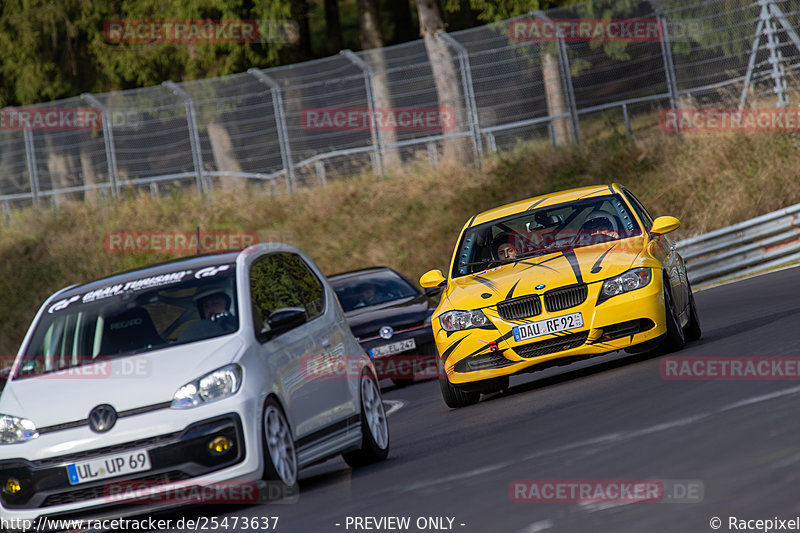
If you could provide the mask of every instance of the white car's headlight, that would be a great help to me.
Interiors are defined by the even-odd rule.
[[[190,408],[223,399],[232,396],[239,390],[242,380],[242,370],[238,364],[232,364],[212,372],[196,380],[185,385],[176,391],[172,401],[171,408]]]
[[[635,268],[613,278],[608,279],[604,281],[598,300],[598,304],[614,296],[642,288],[649,284],[651,280],[651,268]]]
[[[34,424],[29,420],[3,414],[0,414],[0,444],[12,444],[24,442],[37,438],[39,434]]]
[[[481,310],[470,310],[468,311],[450,311],[442,314],[439,318],[443,328],[447,331],[458,331],[473,328],[489,326],[490,322]]]

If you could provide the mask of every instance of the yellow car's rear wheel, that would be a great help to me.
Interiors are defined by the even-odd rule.
[[[667,280],[664,281],[664,289],[665,317],[667,329],[661,348],[666,353],[681,350],[684,346],[686,342],[686,338],[683,330],[680,324],[680,320],[671,293],[669,289]]]

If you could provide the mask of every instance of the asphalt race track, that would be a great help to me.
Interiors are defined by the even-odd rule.
[[[511,379],[511,390],[460,410],[449,410],[442,401],[437,381],[422,382],[400,389],[385,387],[384,398],[399,409],[389,415],[392,449],[388,461],[353,472],[339,458],[304,471],[297,503],[242,507],[206,506],[164,514],[165,518],[185,516],[279,516],[277,531],[312,533],[351,531],[394,531],[387,527],[371,529],[347,527],[347,517],[411,517],[409,531],[440,531],[448,529],[448,519],[439,528],[417,527],[419,517],[449,517],[453,530],[473,533],[558,531],[579,532],[708,532],[713,517],[722,519],[721,531],[729,531],[729,519],[792,519],[800,515],[800,380],[662,380],[659,357],[616,354]],[[704,336],[674,356],[800,356],[800,269],[793,268],[695,293]],[[540,503],[511,501],[509,488],[514,480],[556,480],[677,480],[695,488],[694,503],[651,502],[619,503]]]

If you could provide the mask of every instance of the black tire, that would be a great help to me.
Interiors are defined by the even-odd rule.
[[[439,382],[442,396],[446,405],[451,408],[456,408],[465,407],[477,403],[480,398],[480,392],[468,392],[457,388],[452,385],[447,378],[444,368],[444,364],[438,354],[438,348],[436,351],[436,360],[439,376]]]
[[[388,456],[390,444],[388,424],[377,381],[368,372],[363,371],[359,388],[361,399],[361,422],[362,440],[360,448],[356,451],[344,453],[343,458],[350,467],[356,468],[384,460]]]
[[[669,289],[668,281],[664,279],[664,296],[667,331],[660,349],[667,353],[680,350],[683,348],[686,342],[683,329],[680,325],[680,320]]]
[[[480,390],[481,394],[491,394],[506,391],[509,387],[509,376],[500,376],[502,377],[488,379],[481,383],[483,385]]]
[[[271,485],[275,484],[281,489],[286,497],[297,492],[298,464],[295,446],[290,427],[284,412],[279,403],[273,398],[269,398],[265,404],[262,416],[262,446],[265,464],[262,478]]]
[[[405,387],[413,383],[414,383],[414,379],[402,378],[403,379],[393,378],[390,380],[398,387]]]
[[[684,333],[686,341],[693,341],[697,340],[701,337],[702,333],[701,327],[691,285],[688,286],[690,313],[690,317],[689,321],[684,329]]]
[[[440,377],[439,380],[443,398],[447,406],[453,408],[460,408],[475,404],[480,400],[480,392],[467,392],[459,389],[453,386],[446,377]]]

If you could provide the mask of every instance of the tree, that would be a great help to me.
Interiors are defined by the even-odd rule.
[[[391,5],[392,19],[394,23],[394,27],[393,42],[398,43],[408,42],[416,38],[417,34],[415,31],[409,0],[391,0],[390,5]]]
[[[326,35],[328,46],[328,51],[331,55],[337,53],[343,48],[341,27],[338,0],[324,0],[326,27]]]
[[[385,109],[393,107],[386,72],[386,64],[383,52],[383,38],[375,0],[358,0],[358,8],[361,48],[369,53],[365,54],[373,74],[372,79],[376,107]],[[394,129],[386,128],[378,132],[382,139],[384,147],[383,160],[384,168],[392,168],[400,165],[400,158],[396,147],[386,146],[396,142],[396,133]]]
[[[273,21],[291,20],[291,0],[258,0],[251,2],[240,0],[155,0],[94,2],[90,0],[9,0],[2,3],[0,16],[0,106],[21,105],[73,96],[86,92],[100,92],[159,84],[166,80],[179,81],[225,75],[246,70],[251,67],[266,67],[279,64],[281,50],[287,46],[286,39],[276,35],[254,42],[222,42],[180,43],[163,40],[146,43],[127,43],[111,42],[103,30],[108,21],[205,19]]]
[[[454,58],[448,44],[436,35],[437,32],[444,31],[445,27],[437,0],[416,0],[420,27],[420,33],[423,38],[431,67],[440,109],[452,111],[455,115],[455,123],[457,127],[465,124],[465,111],[462,105],[463,99],[458,76],[454,64]],[[465,161],[468,155],[467,140],[463,138],[450,139],[444,143],[444,158]]]
[[[311,43],[311,36],[309,18],[309,6],[307,0],[295,0],[292,4],[292,18],[298,25],[298,34],[299,38],[297,46],[297,50],[298,54],[296,60],[306,60],[313,57],[313,51]]]

